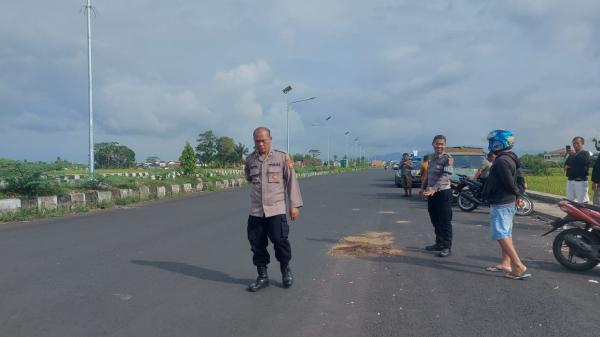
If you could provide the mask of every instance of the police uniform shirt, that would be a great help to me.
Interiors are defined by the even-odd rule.
[[[424,182],[423,188],[431,188],[436,191],[444,190],[452,188],[451,187],[450,177],[453,172],[454,160],[449,154],[444,153],[440,155],[435,155],[430,159],[429,166],[427,172],[427,178]]]
[[[285,200],[287,192],[291,208],[297,208],[303,206],[302,198],[300,192],[299,185],[291,162],[285,152],[272,149],[264,160],[257,150],[246,158],[245,169],[246,180],[250,183],[250,215],[260,217],[269,217],[287,213]]]

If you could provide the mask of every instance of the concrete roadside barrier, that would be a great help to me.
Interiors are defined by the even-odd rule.
[[[173,185],[167,185],[166,187],[167,193],[169,193],[171,195],[175,195],[180,193],[180,186],[176,184],[171,184]]]
[[[37,209],[41,211],[51,210],[59,208],[58,207],[58,197],[56,196],[39,196],[41,197],[37,197]]]
[[[87,206],[86,205],[86,194],[81,192],[73,192],[68,194],[68,196],[70,200],[70,209]]]
[[[155,198],[161,199],[166,197],[166,190],[165,186],[154,186],[151,188],[152,194],[153,194],[157,197]]]
[[[149,199],[150,197],[150,188],[147,186],[143,185],[138,188],[138,190],[139,198],[142,200]]]
[[[12,212],[19,211],[21,208],[21,199],[13,198],[9,199],[0,199],[0,213]]]
[[[112,195],[113,194],[109,191],[95,191],[96,198],[96,202],[99,206],[99,204],[108,203],[112,201],[113,200]]]

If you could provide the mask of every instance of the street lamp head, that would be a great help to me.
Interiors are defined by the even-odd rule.
[[[293,88],[289,85],[287,86],[282,90],[283,94],[285,94],[289,93],[292,89]]]
[[[328,116],[325,120],[327,121],[331,119],[332,117],[333,116]]]
[[[351,132],[349,131],[347,131],[343,134],[346,135],[347,135]]]

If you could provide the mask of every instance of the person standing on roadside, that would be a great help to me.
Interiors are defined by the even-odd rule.
[[[422,187],[422,195],[428,198],[428,211],[432,225],[434,227],[436,239],[435,244],[425,247],[426,251],[439,251],[438,257],[447,257],[451,255],[452,239],[452,195],[450,181],[450,177],[453,172],[454,160],[449,154],[445,153],[446,141],[446,137],[442,135],[436,135],[433,140],[432,144],[434,152],[430,159],[427,174],[427,179],[423,180]]]
[[[600,206],[600,155],[596,158],[595,163],[593,167],[591,181],[592,179],[592,189],[594,192],[593,200],[593,204],[597,206]]]
[[[404,197],[412,197],[412,175],[411,171],[413,168],[413,164],[408,154],[409,153],[403,153],[402,162],[400,163],[400,167],[401,181],[404,191]]]
[[[255,151],[247,157],[245,165],[245,176],[250,185],[250,213],[247,226],[247,233],[253,255],[253,263],[257,268],[258,276],[256,280],[249,285],[248,290],[254,292],[268,286],[269,282],[267,266],[271,260],[267,248],[269,240],[273,243],[276,258],[280,263],[283,287],[288,288],[293,284],[293,277],[289,264],[291,257],[291,246],[288,239],[289,229],[286,214],[286,194],[289,200],[289,217],[294,222],[299,216],[299,209],[303,204],[299,187],[291,160],[285,152],[277,150],[271,148],[272,140],[270,130],[264,126],[254,129],[253,135],[255,146]]]
[[[589,203],[588,188],[588,184],[589,166],[591,161],[589,152],[584,150],[584,138],[579,136],[572,139],[573,148],[569,150],[565,163],[566,174],[568,179],[566,187],[567,193],[567,199],[573,201],[583,203]]]
[[[520,170],[520,162],[516,154],[511,151],[514,144],[514,137],[512,132],[507,130],[495,130],[490,132],[487,138],[489,142],[489,151],[495,153],[496,157],[492,166],[487,180],[483,188],[482,194],[490,203],[490,227],[492,240],[498,241],[502,252],[502,262],[494,267],[485,268],[489,271],[504,271],[506,277],[513,279],[522,279],[532,276],[526,272],[527,268],[519,257],[512,239],[513,218],[516,212],[516,206],[519,202],[519,197],[523,194],[525,189]]]
[[[495,155],[492,153],[488,153],[486,157],[487,158],[483,160],[481,165],[478,170],[473,177],[473,180],[477,181],[478,180],[480,181],[482,185],[486,183],[484,182],[488,179],[490,169],[495,158]]]

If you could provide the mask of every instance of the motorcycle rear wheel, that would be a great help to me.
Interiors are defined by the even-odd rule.
[[[534,210],[534,206],[532,201],[527,197],[525,196],[521,196],[520,199],[520,203],[516,208],[516,215],[521,216],[527,216],[532,214]]]
[[[458,207],[462,210],[466,212],[470,212],[474,210],[479,206],[475,203],[471,201],[464,196],[468,192],[470,196],[470,192],[464,191],[463,191],[459,193],[458,200]]]
[[[570,247],[565,242],[566,237],[570,235],[574,236],[582,240],[587,244],[592,245],[600,243],[599,239],[591,233],[578,227],[574,227],[563,231],[556,236],[553,243],[553,253],[557,261],[566,268],[576,271],[586,271],[595,267],[599,262],[598,260],[575,256]]]

